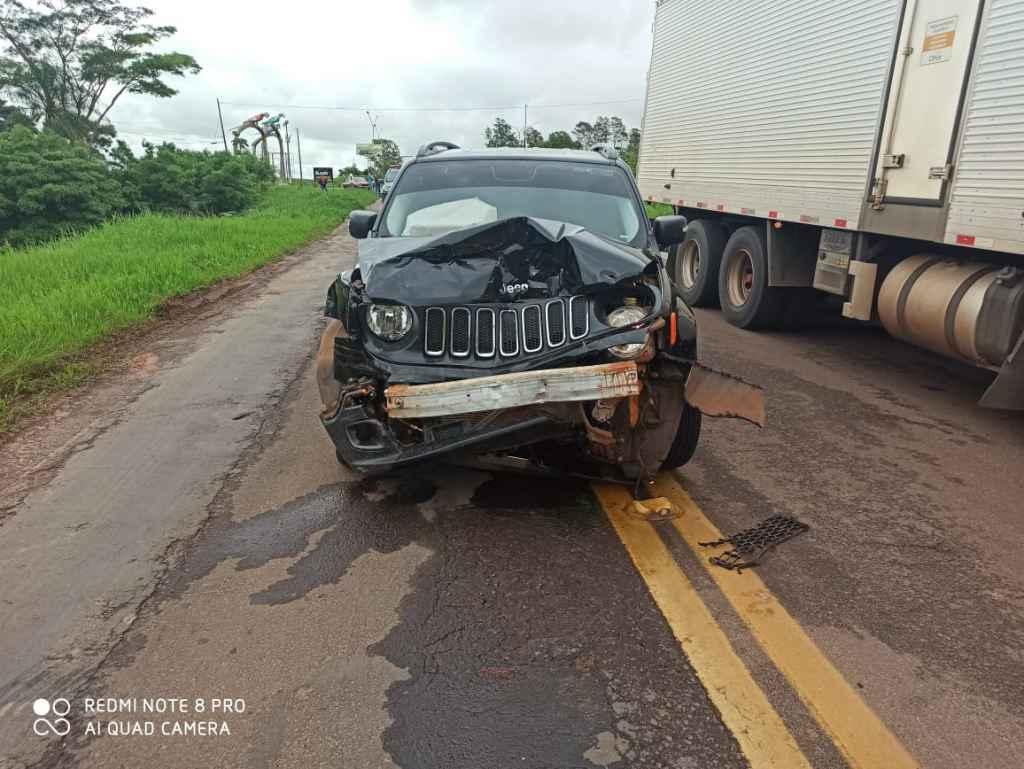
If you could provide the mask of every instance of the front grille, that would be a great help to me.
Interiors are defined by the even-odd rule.
[[[442,308],[436,307],[426,309],[425,353],[430,356],[441,356],[445,350],[446,324],[446,313]]]
[[[530,353],[539,351],[543,345],[541,322],[541,311],[539,305],[532,305],[523,308],[522,313],[523,335],[523,347],[524,351]]]
[[[589,309],[587,300],[583,297],[572,297],[569,301],[570,327],[570,336],[574,340],[585,337],[589,330]]]
[[[565,305],[563,301],[559,299],[548,303],[546,307],[547,342],[550,347],[555,347],[559,346],[565,342]]]
[[[477,310],[476,317],[476,336],[477,356],[485,358],[494,357],[496,344],[496,334],[495,311],[489,308],[482,308]]]
[[[470,320],[471,314],[469,309],[464,307],[452,309],[451,353],[454,357],[465,357],[469,355],[470,351]]]
[[[501,354],[504,356],[513,356],[517,354],[519,349],[518,334],[518,326],[517,313],[513,310],[502,310],[500,313],[500,342]]]
[[[437,358],[446,354],[456,358],[467,358],[475,351],[476,358],[491,358],[498,354],[506,358],[562,346],[568,339],[577,340],[589,334],[589,304],[586,297],[574,297],[569,300],[553,299],[542,303],[501,308],[481,307],[474,312],[468,307],[443,308],[431,307],[426,309],[424,315],[424,349],[427,355]]]

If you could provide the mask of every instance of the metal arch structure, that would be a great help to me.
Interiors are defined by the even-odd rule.
[[[238,154],[245,151],[246,143],[241,134],[249,130],[255,130],[259,135],[250,147],[250,151],[266,162],[270,163],[270,153],[268,149],[268,140],[273,137],[277,140],[279,151],[278,173],[281,180],[288,180],[290,176],[290,170],[286,161],[286,153],[280,129],[282,125],[288,125],[283,113],[272,116],[267,112],[260,112],[248,118],[231,130],[233,138],[232,143],[235,153]]]
[[[261,126],[261,122],[269,117],[269,113],[261,112],[248,118],[239,125],[230,130],[233,136],[232,143],[235,153],[237,154],[243,151],[245,146],[244,141],[241,136],[246,130],[252,129],[258,131],[259,137],[252,146],[252,150],[255,154],[257,146],[263,144],[264,158],[266,153],[265,144],[266,134]]]
[[[287,181],[290,176],[289,170],[286,165],[286,156],[284,142],[280,130],[281,126],[285,124],[285,116],[283,112],[276,115],[266,117],[259,126],[263,135],[259,141],[262,143],[265,158],[267,154],[266,143],[268,138],[272,137],[276,138],[279,148],[279,178],[283,181]]]

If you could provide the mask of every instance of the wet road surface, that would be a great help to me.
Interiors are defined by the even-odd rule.
[[[872,331],[825,327],[796,334],[747,334],[727,326],[715,312],[700,312],[705,358],[768,388],[768,429],[709,419],[695,462],[660,483],[681,502],[683,518],[655,525],[628,517],[613,495],[576,482],[505,476],[437,465],[378,480],[361,480],[339,468],[316,420],[318,401],[311,359],[323,290],[353,254],[350,240],[337,235],[200,334],[171,336],[134,397],[116,401],[116,414],[19,503],[0,527],[0,767],[646,767],[843,766],[1012,767],[1024,766],[1024,555],[1024,418],[976,409],[986,375],[928,356]],[[692,536],[706,523],[725,533],[748,527],[774,513],[794,514],[812,530],[779,548],[755,574],[715,573]],[[63,696],[73,701],[67,737],[33,735],[32,699]],[[143,698],[185,698],[192,707],[186,715],[141,713]],[[208,721],[228,735],[175,735],[173,725]],[[87,713],[85,698],[122,698],[115,712]],[[236,712],[210,711],[213,699],[231,699]],[[117,735],[149,722],[156,733]]]

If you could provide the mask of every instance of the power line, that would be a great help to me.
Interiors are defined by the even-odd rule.
[[[383,107],[349,106],[305,105],[220,101],[222,105],[251,108],[259,108],[270,107],[283,110],[310,110],[360,112],[370,111],[375,112],[452,112],[499,111],[520,110],[524,104],[497,106],[432,107]],[[529,104],[530,110],[541,109],[574,108],[643,102],[642,98],[556,104]]]

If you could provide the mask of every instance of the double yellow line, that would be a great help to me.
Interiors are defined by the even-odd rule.
[[[668,497],[683,513],[671,522],[752,634],[853,769],[916,769],[919,765],[833,665],[754,572],[732,573],[710,564],[699,542],[717,540],[723,536],[678,483],[666,472],[655,482],[654,495]],[[811,765],[779,714],[774,709],[652,524],[631,515],[633,499],[628,490],[620,486],[594,485],[597,497],[725,724],[734,735],[752,768],[809,769]]]

